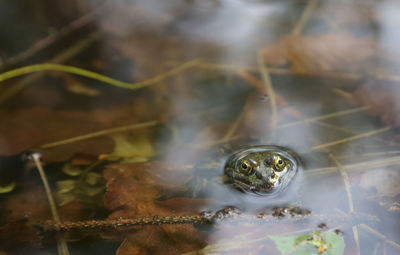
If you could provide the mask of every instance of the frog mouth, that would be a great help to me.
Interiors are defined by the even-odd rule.
[[[236,178],[235,180],[234,178],[232,185],[237,189],[244,192],[250,192],[248,191],[255,193],[267,193],[271,192],[274,188],[274,185],[266,182],[262,184],[257,184],[251,183],[248,181],[244,179],[240,178]]]

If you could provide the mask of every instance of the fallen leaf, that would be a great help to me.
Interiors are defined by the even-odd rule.
[[[400,174],[398,171],[394,171],[386,169],[378,169],[371,171],[367,171],[363,173],[360,180],[360,184],[363,188],[368,189],[375,188],[378,194],[376,195],[380,196],[385,196],[393,198],[400,194],[400,186],[398,185],[400,181]]]
[[[186,168],[165,163],[159,162],[148,162],[144,163],[111,165],[104,172],[104,176],[108,182],[107,187],[107,192],[104,199],[105,207],[114,212],[109,215],[109,219],[121,217],[132,218],[155,216],[165,216],[195,214],[199,213],[201,208],[205,205],[206,200],[198,199],[192,199],[181,197],[168,199],[166,200],[160,198],[170,198],[171,194],[183,192],[182,186],[190,179],[191,175]],[[178,254],[184,252],[200,249],[205,244],[205,240],[201,233],[194,226],[189,224],[185,225],[179,224],[175,225],[147,226],[134,228],[126,235],[116,254]]]
[[[0,254],[2,254],[3,249],[15,252],[10,254],[28,254],[27,250],[31,247],[38,248],[42,246],[42,239],[37,230],[30,224],[29,224],[28,220],[22,219],[17,221],[12,221],[6,224],[7,225],[0,226],[0,245],[1,249]]]
[[[363,106],[369,106],[369,108],[365,111],[369,114],[375,117],[379,117],[382,122],[389,126],[396,127],[400,127],[400,115],[398,114],[400,111],[400,105],[397,94],[398,96],[400,93],[400,89],[395,86],[386,86],[375,84],[364,84],[352,93],[351,102],[358,105]]]
[[[30,107],[32,108],[21,109],[10,111],[0,111],[0,115],[3,119],[7,119],[7,125],[0,125],[0,138],[1,142],[0,149],[0,154],[3,155],[17,154],[26,150],[39,147],[40,145],[89,133],[100,130],[102,128],[96,120],[91,117],[88,117],[89,113],[80,111],[55,111],[40,107]],[[81,152],[85,153],[89,151],[94,154],[97,154],[110,152],[113,147],[112,141],[106,137],[99,137],[94,139],[86,140],[75,143],[65,145],[60,148],[49,149],[43,152],[45,160],[49,162],[59,161],[68,159],[74,154]]]
[[[297,74],[304,74],[317,73],[323,71],[333,71],[356,72],[364,71],[371,58],[376,55],[376,46],[373,40],[362,38],[358,38],[348,33],[330,33],[326,34],[313,36],[307,36],[289,35],[283,38],[277,43],[263,49],[264,59],[266,63],[275,66],[280,66],[290,64],[292,71]]]

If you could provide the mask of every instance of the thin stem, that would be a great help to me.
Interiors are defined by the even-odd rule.
[[[193,67],[199,63],[199,59],[196,59],[185,63],[164,73],[152,78],[142,82],[134,83],[130,83],[124,82],[90,71],[80,68],[66,65],[46,63],[44,64],[36,64],[23,67],[11,70],[4,73],[0,74],[0,82],[16,77],[27,74],[36,72],[47,71],[57,71],[69,73],[89,78],[109,84],[114,86],[126,89],[134,90],[142,88],[151,85],[169,77],[177,74],[189,68]]]
[[[56,205],[54,199],[52,195],[51,189],[49,184],[45,173],[41,163],[40,160],[40,155],[37,153],[32,153],[32,158],[37,168],[43,183],[48,200],[50,207],[53,219],[55,223],[55,228],[58,232],[60,230],[57,225],[58,224],[60,223],[60,218],[57,211]],[[61,236],[57,236],[56,239],[57,239],[57,243],[58,253],[64,255],[68,255],[70,254],[68,248],[65,238]]]
[[[263,55],[261,51],[259,51],[257,57],[259,67],[262,78],[263,83],[267,92],[271,108],[271,121],[270,123],[271,133],[272,137],[275,134],[277,122],[277,106],[275,94],[272,84],[268,69],[263,62]]]
[[[56,56],[49,61],[53,63],[60,63],[64,62],[74,56],[78,54],[98,39],[98,33],[92,33],[85,38],[79,41],[69,48]],[[19,82],[9,88],[5,91],[1,93],[0,98],[0,104],[4,103],[10,98],[18,93],[28,85],[33,82],[39,79],[44,74],[38,73],[31,76],[26,77]]]
[[[354,205],[352,197],[351,188],[349,179],[348,175],[346,171],[343,167],[342,165],[332,153],[329,153],[329,157],[333,160],[339,170],[340,173],[342,177],[343,181],[345,185],[346,192],[348,199],[349,209],[350,213],[354,213],[355,212]],[[357,254],[360,254],[360,247],[359,236],[357,226],[353,226],[352,228],[354,240],[356,244],[357,250]]]
[[[380,233],[374,229],[365,224],[360,224],[359,227],[365,230],[371,234],[375,236],[383,241],[388,244],[399,250],[400,250],[400,244],[389,239],[384,235]]]
[[[351,141],[358,140],[358,139],[374,135],[384,132],[388,131],[392,128],[390,127],[386,127],[380,129],[364,133],[343,139],[342,139],[327,143],[312,147],[311,151],[316,150],[318,150],[324,148],[330,147],[336,145],[344,143]]]
[[[315,121],[320,120],[328,119],[340,116],[342,116],[355,113],[362,111],[363,111],[369,108],[369,106],[365,106],[363,107],[359,107],[347,110],[336,112],[319,116],[310,118],[285,124],[279,126],[280,129],[289,127],[301,124],[304,124]]]
[[[5,62],[3,66],[0,66],[0,69],[6,65],[14,65],[31,57],[38,53],[40,51],[48,47],[53,44],[61,38],[66,36],[79,29],[93,22],[94,17],[100,13],[106,5],[105,3],[101,3],[95,10],[91,11],[68,24],[60,29],[54,33],[52,33],[36,42],[32,46],[25,50],[21,52],[17,55],[9,58],[4,61]]]
[[[298,21],[292,31],[292,35],[299,35],[301,34],[304,27],[308,21],[311,16],[312,13],[317,5],[319,0],[309,0],[307,5],[299,20]]]
[[[40,148],[45,149],[56,147],[58,146],[76,142],[96,137],[107,135],[114,133],[122,132],[137,129],[148,127],[155,126],[159,124],[159,122],[155,121],[150,121],[148,122],[138,123],[130,125],[113,128],[103,130],[83,135],[74,137],[67,139],[45,144],[41,146],[40,147]]]

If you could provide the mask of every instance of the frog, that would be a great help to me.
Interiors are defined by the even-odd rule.
[[[220,147],[211,152],[211,157],[204,157],[196,167],[198,176],[197,185],[192,186],[196,191],[197,195],[201,195],[214,200],[208,205],[218,211],[226,212],[225,208],[234,208],[234,212],[261,213],[266,211],[270,212],[272,208],[280,208],[279,210],[296,207],[299,203],[298,181],[293,181],[301,176],[303,164],[298,155],[292,150],[285,147],[274,145],[244,145],[239,147],[234,148],[227,146]],[[203,193],[199,192],[202,188]]]
[[[247,192],[259,195],[274,195],[284,190],[289,185],[296,175],[300,167],[299,158],[293,151],[285,147],[270,145],[258,145],[256,146],[245,146],[240,148],[230,155],[226,161],[224,168],[224,183],[230,185],[234,188],[244,192]]]

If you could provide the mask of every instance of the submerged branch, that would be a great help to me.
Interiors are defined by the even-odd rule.
[[[76,221],[67,221],[57,223],[53,221],[41,221],[34,226],[43,232],[64,232],[80,230],[80,231],[101,230],[117,230],[132,227],[152,225],[177,224],[216,224],[224,222],[231,222],[235,223],[242,222],[258,224],[269,223],[276,223],[282,220],[290,221],[307,220],[311,218],[321,221],[348,222],[355,225],[359,220],[375,222],[379,220],[375,217],[370,215],[353,212],[349,214],[342,213],[326,214],[312,214],[309,210],[297,207],[289,208],[280,207],[272,209],[268,212],[255,215],[237,213],[230,211],[225,208],[216,212],[203,212],[198,214],[175,216],[160,216],[129,218],[120,218],[100,220]]]

